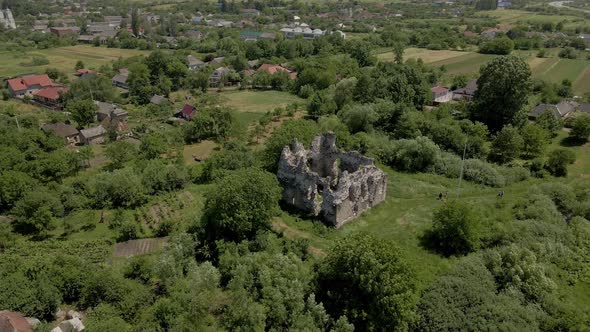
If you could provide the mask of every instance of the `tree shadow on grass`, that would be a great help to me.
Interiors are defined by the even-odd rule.
[[[563,147],[577,147],[585,144],[587,142],[584,140],[580,140],[569,136],[564,138],[560,141],[560,145]]]

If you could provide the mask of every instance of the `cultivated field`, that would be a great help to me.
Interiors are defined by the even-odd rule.
[[[87,68],[97,68],[101,65],[117,59],[121,57],[125,58],[140,55],[148,55],[148,51],[133,50],[99,47],[87,45],[72,46],[43,50],[37,50],[24,52],[0,52],[0,77],[9,77],[27,73],[36,73],[43,72],[47,67],[56,68],[69,74],[73,74],[76,61],[81,60],[85,64]],[[34,56],[44,57],[49,60],[49,65],[36,66],[30,65]]]
[[[128,257],[147,254],[155,252],[161,249],[167,242],[168,238],[164,237],[165,238],[152,238],[148,239],[132,240],[116,244],[113,256],[116,257]]]
[[[536,58],[536,51],[515,51],[514,54],[525,58],[531,68],[534,77],[543,79],[552,82],[558,83],[567,78],[571,80],[574,84],[574,93],[581,95],[590,92],[590,60],[582,59],[563,59],[556,57],[557,50],[547,50],[552,57],[546,58]],[[422,59],[425,63],[435,67],[445,66],[449,77],[459,74],[465,74],[471,76],[476,76],[481,66],[486,64],[490,60],[496,56],[494,55],[482,54],[474,52],[467,52],[443,50],[433,50],[413,48],[407,48],[404,54],[404,59],[418,58]],[[386,52],[378,54],[378,58],[385,61],[393,61],[394,57],[393,52]]]

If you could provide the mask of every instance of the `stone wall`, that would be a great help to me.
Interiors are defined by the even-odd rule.
[[[355,151],[349,152],[341,152],[336,146],[336,137],[334,133],[328,132],[314,139],[309,150],[296,140],[289,146],[284,147],[279,163],[278,178],[283,188],[283,200],[289,205],[310,216],[321,217],[329,225],[339,227],[347,222],[356,218],[363,212],[383,201],[386,197],[387,185],[387,178],[383,171],[375,166],[373,159],[366,157]]]

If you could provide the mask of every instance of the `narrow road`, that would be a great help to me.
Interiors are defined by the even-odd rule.
[[[582,12],[590,14],[590,10],[568,6],[564,5],[573,1],[553,1],[555,2],[550,2],[549,5],[558,8],[565,8]]]

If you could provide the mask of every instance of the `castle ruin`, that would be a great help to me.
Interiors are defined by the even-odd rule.
[[[0,26],[1,26],[6,29],[16,29],[16,23],[13,17],[12,13],[10,9],[0,9]]]
[[[366,157],[355,151],[347,152],[341,152],[336,146],[336,137],[334,133],[329,132],[314,138],[310,150],[306,150],[304,146],[296,140],[289,146],[284,147],[279,163],[279,167],[277,176],[283,188],[283,200],[289,205],[311,216],[322,217],[326,223],[337,228],[356,218],[363,212],[371,208],[384,200],[386,196],[387,184],[387,177],[384,172],[375,166],[372,158]]]

